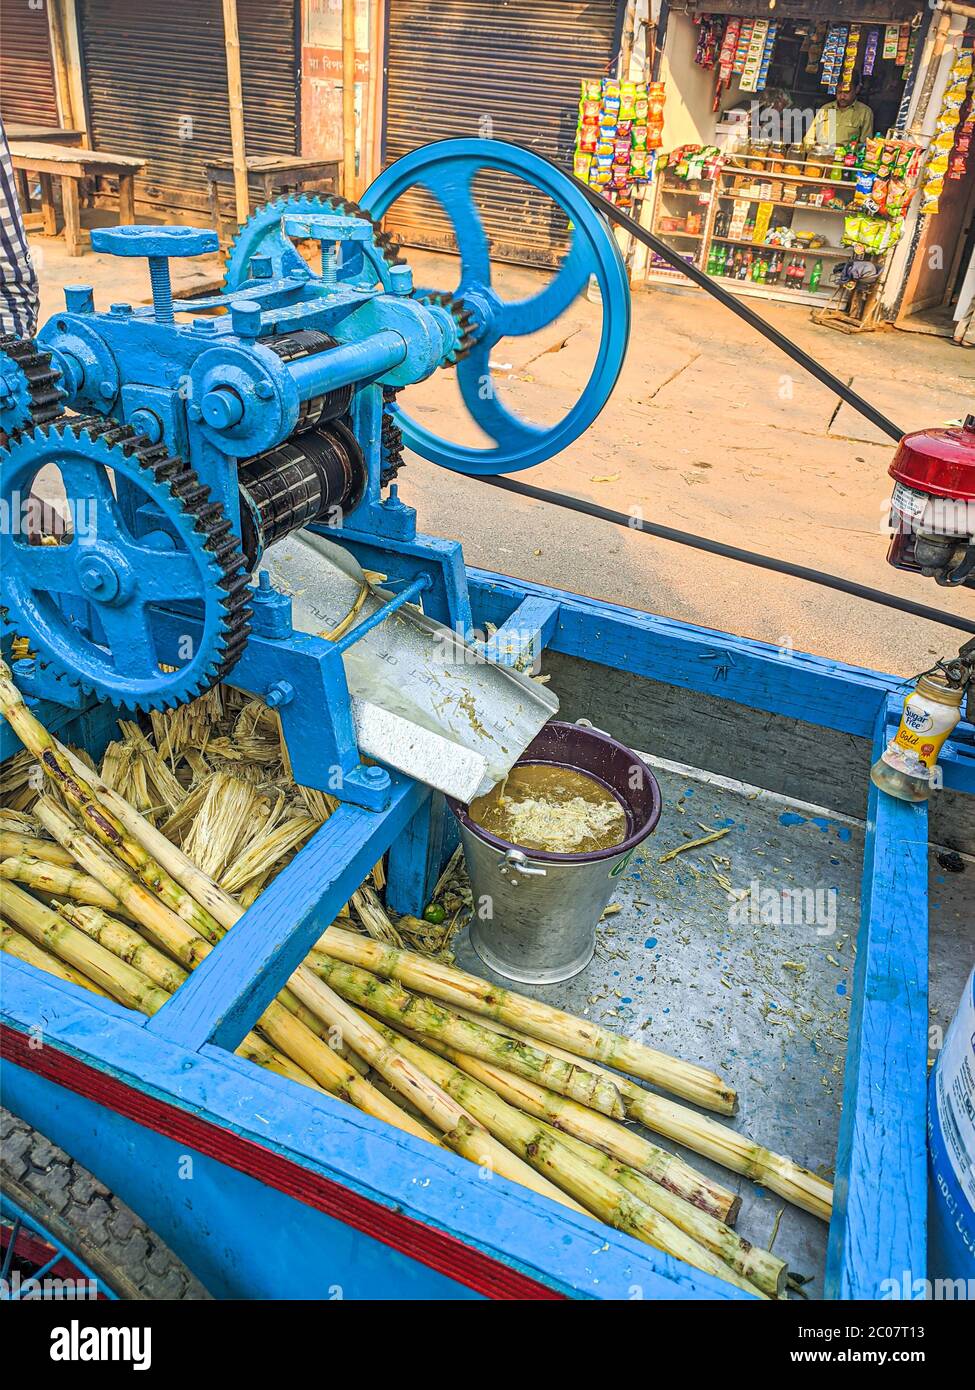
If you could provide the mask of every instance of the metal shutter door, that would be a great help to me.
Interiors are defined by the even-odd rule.
[[[386,88],[385,163],[389,163],[430,140],[484,135],[486,119],[495,138],[524,144],[566,168],[571,168],[581,78],[605,75],[615,60],[618,0],[508,0],[503,5],[475,0],[389,0]],[[566,218],[543,194],[534,194],[523,181],[491,175],[491,188],[480,207],[495,257],[525,263],[553,264],[566,249]],[[409,195],[399,200],[385,220],[390,232],[406,244],[452,248],[448,222],[437,204],[423,195]]]
[[[47,9],[46,5],[38,9],[28,7],[27,0],[0,0],[0,113],[5,121],[58,126],[60,122],[56,99]]]
[[[203,166],[211,157],[231,155],[225,48],[220,0],[139,0],[82,0],[79,10],[93,147],[145,158],[147,163],[136,183],[136,197],[144,212],[172,220],[209,221]],[[247,154],[296,154],[297,73],[294,0],[238,0]]]

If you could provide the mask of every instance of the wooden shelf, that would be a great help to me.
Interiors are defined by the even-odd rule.
[[[703,231],[699,233],[693,233],[679,230],[669,231],[661,229],[654,229],[653,234],[660,237],[679,237],[689,239],[700,240],[704,235]]]
[[[793,175],[765,169],[751,169],[736,165],[726,164],[721,171],[723,176],[737,176],[742,175],[763,176],[767,179],[776,179],[793,182],[855,188],[857,170],[853,169],[854,177],[850,179],[832,179],[827,176]],[[840,165],[832,165],[827,167],[840,168],[850,172],[850,166]]]
[[[851,249],[831,247],[811,248],[774,246],[767,243],[758,243],[746,240],[738,240],[727,237],[717,236],[712,236],[711,240],[725,244],[749,248],[753,250],[775,251],[788,255],[796,254],[821,257],[846,258],[852,254]]]
[[[806,212],[822,212],[847,215],[852,209],[852,201],[841,206],[790,202],[783,200],[766,199],[757,195],[731,192],[718,194],[718,198],[753,203],[768,203],[773,206],[791,208]]]

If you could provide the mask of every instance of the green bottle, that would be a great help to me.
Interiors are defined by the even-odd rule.
[[[809,279],[809,290],[815,292],[818,288],[822,277],[823,269],[823,262],[821,258],[818,258],[815,263]]]

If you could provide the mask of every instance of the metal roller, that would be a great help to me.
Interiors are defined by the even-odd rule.
[[[308,400],[301,403],[298,419],[294,433],[303,433],[320,425],[339,418],[348,412],[352,399],[353,385],[347,385]],[[315,355],[338,346],[337,340],[322,332],[310,329],[297,331],[264,340],[264,344],[285,362]]]
[[[367,469],[364,456],[352,432],[339,420],[323,429],[305,432],[281,445],[241,464],[239,474],[242,542],[248,569],[253,570],[267,547],[316,520],[335,525],[358,504],[366,485]]]

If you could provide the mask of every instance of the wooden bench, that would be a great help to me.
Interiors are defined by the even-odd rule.
[[[134,176],[144,165],[144,160],[102,151],[94,151],[40,140],[10,141],[10,154],[14,170],[36,172],[41,186],[41,228],[46,235],[57,236],[57,218],[53,192],[53,178],[60,177],[65,241],[69,256],[83,255],[84,245],[80,221],[79,185],[82,179],[104,176],[118,177],[119,224],[130,225],[135,223]]]
[[[316,159],[287,155],[250,156],[246,160],[249,186],[257,185],[260,204],[271,201],[282,194],[300,190],[311,184],[326,182],[330,191],[337,193],[340,188],[342,159]],[[204,165],[211,216],[222,246],[237,229],[236,215],[227,219],[230,225],[229,236],[225,233],[220,201],[221,189],[234,190],[233,160],[216,156]]]

